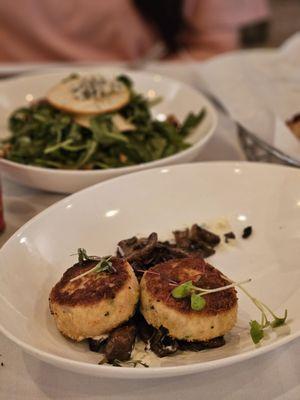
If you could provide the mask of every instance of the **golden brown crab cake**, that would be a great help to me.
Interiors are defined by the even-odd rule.
[[[112,330],[130,318],[134,313],[139,297],[139,284],[131,266],[126,260],[115,257],[110,260],[113,267],[113,272],[91,272],[83,276],[79,277],[81,275],[92,269],[97,263],[97,261],[86,261],[76,264],[67,270],[59,282],[55,285],[51,291],[49,299],[50,310],[55,320],[57,327],[62,334],[77,341],[80,341],[87,338],[95,338],[107,334]]]
[[[206,341],[219,336],[223,335],[232,329],[236,322],[237,316],[237,296],[234,288],[205,295],[206,305],[201,311],[195,311],[191,309],[190,302],[190,298],[174,299],[171,293],[178,282],[178,284],[192,280],[195,286],[206,288],[215,288],[228,285],[229,283],[218,270],[205,262],[202,258],[192,257],[183,259],[171,260],[157,265],[145,272],[141,281],[141,311],[147,322],[156,328],[164,327],[168,330],[171,337],[182,340],[193,341]]]

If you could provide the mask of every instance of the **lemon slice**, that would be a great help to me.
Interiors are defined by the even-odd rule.
[[[49,90],[46,97],[49,103],[56,108],[72,113],[79,114],[87,114],[91,115],[100,114],[117,110],[126,105],[130,99],[130,94],[128,88],[121,82],[117,80],[108,80],[99,75],[81,76],[76,76],[64,80]]]

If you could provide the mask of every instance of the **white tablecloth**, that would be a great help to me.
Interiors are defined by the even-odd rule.
[[[184,400],[206,398],[211,400],[218,399],[300,399],[300,339],[294,342],[265,355],[232,366],[198,374],[174,379],[127,381],[95,378],[72,373],[61,370],[41,362],[26,354],[14,344],[0,334],[0,365],[0,395],[0,400],[21,399],[100,399],[143,399]],[[4,180],[4,204],[7,227],[5,233],[0,236],[0,244],[4,243],[18,227],[45,208],[64,196],[32,190]],[[243,160],[244,158],[237,141],[234,125],[225,116],[220,116],[220,121],[216,134],[199,157],[200,161],[223,160]],[[177,78],[198,86],[199,82],[195,82],[195,65],[171,65],[165,64],[152,66],[148,68]]]

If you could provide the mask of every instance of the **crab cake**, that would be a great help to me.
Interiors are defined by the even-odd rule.
[[[215,288],[228,285],[229,283],[218,270],[205,262],[202,258],[193,257],[183,259],[171,260],[157,265],[145,272],[141,281],[141,311],[144,317],[149,324],[156,328],[165,327],[168,331],[170,336],[176,339],[191,341],[207,341],[216,337],[223,335],[232,329],[236,322],[237,316],[237,296],[234,288],[205,295],[206,305],[201,311],[195,311],[191,309],[189,297],[181,299],[174,299],[171,293],[177,283],[181,283],[192,280],[195,286],[206,288]]]
[[[116,257],[110,259],[112,267],[112,271],[98,272],[95,271],[87,272],[96,266],[99,261],[85,261],[77,263],[66,271],[60,281],[55,285],[51,291],[49,300],[50,310],[55,320],[57,327],[62,334],[77,341],[80,341],[87,338],[95,338],[107,334],[112,330],[128,320],[134,313],[139,297],[139,284],[131,266],[127,261]]]

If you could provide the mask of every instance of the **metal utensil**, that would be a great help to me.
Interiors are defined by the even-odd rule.
[[[220,111],[231,119],[236,124],[239,141],[247,159],[247,160],[252,161],[275,163],[289,165],[295,167],[300,167],[300,162],[289,156],[280,150],[269,144],[250,131],[237,121],[233,120],[229,112],[222,102],[214,95],[210,92],[204,90],[203,92],[216,107]]]

